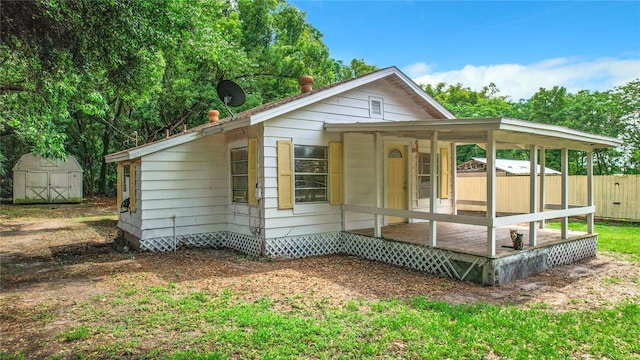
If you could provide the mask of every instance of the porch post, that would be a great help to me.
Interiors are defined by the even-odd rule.
[[[593,153],[591,150],[586,152],[587,162],[587,206],[594,206],[593,169]],[[587,215],[587,231],[590,235],[594,233],[594,219],[595,213],[591,213]]]
[[[451,143],[450,157],[451,161],[451,168],[450,172],[452,175],[451,195],[452,209],[452,214],[457,215],[457,159],[456,161],[457,155],[456,151],[457,149],[456,143]]]
[[[430,143],[430,177],[431,181],[430,204],[430,213],[437,213],[437,194],[438,184],[437,173],[438,165],[437,161],[438,147],[438,132],[434,130],[431,134]],[[437,243],[437,221],[430,220],[430,225],[429,238],[430,246],[435,247]]]
[[[538,164],[537,157],[538,151],[538,147],[533,144],[530,147],[530,213],[536,213],[538,208],[537,199],[538,201],[538,174],[537,170]],[[529,223],[529,246],[537,246],[537,222],[533,221]]]
[[[383,153],[382,148],[383,144],[381,134],[377,132],[374,135],[374,173],[375,195],[375,202],[378,209],[382,207],[382,200],[381,196],[382,188],[382,164],[384,160],[381,155]],[[379,238],[381,237],[381,229],[383,221],[382,216],[378,214],[374,214],[374,237]]]
[[[486,217],[490,220],[490,225],[487,226],[487,254],[492,257],[496,255],[496,249],[495,228],[493,224],[496,214],[496,168],[495,164],[496,150],[495,146],[496,144],[493,131],[487,131],[487,138],[486,150],[487,162],[486,180],[487,190],[487,199],[486,203],[487,205]]]
[[[561,184],[562,189],[561,194],[561,207],[564,211],[569,208],[568,199],[568,193],[569,195],[568,186],[568,148],[561,148]],[[561,239],[568,239],[568,217],[564,215],[561,219]]]
[[[545,179],[546,167],[546,151],[544,146],[540,146],[540,176],[539,197],[540,201],[539,202],[539,211],[544,213],[546,204],[545,203],[545,183],[546,177]],[[543,229],[545,225],[545,220],[540,220],[539,225],[539,229]]]

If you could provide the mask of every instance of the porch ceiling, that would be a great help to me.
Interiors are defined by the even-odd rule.
[[[437,131],[439,140],[460,143],[481,144],[487,141],[488,133],[493,132],[498,148],[525,148],[529,143],[550,148],[566,148],[582,150],[590,150],[596,148],[618,147],[623,143],[619,140],[614,138],[582,132],[562,127],[519,120],[500,118],[475,118],[473,119],[444,119],[375,123],[337,123],[325,122],[325,130],[329,132],[349,132],[374,133],[423,139],[429,139],[432,132]]]

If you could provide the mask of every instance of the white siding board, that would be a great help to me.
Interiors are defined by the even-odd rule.
[[[293,226],[298,227],[296,226],[318,225],[322,224],[339,223],[341,224],[341,218],[340,213],[336,213],[332,214],[315,214],[312,216],[277,217],[270,217],[266,219],[265,223],[266,227],[270,229],[281,228],[289,228]]]
[[[272,238],[292,236],[296,236],[313,234],[331,232],[336,232],[341,231],[342,226],[341,222],[339,223],[331,223],[314,225],[300,226],[291,226],[284,228],[265,228],[265,238]]]
[[[163,190],[146,190],[143,195],[143,200],[153,200],[164,199],[168,200],[173,199],[194,198],[207,197],[214,199],[214,203],[219,203],[219,201],[223,201],[227,203],[230,196],[228,189],[220,188],[214,189],[205,188],[201,189],[177,189],[173,191]]]
[[[208,162],[214,155],[214,157],[218,155],[210,153],[211,149],[204,147],[200,146],[192,149],[180,151],[170,150],[166,150],[156,153],[149,155],[147,161],[163,162],[167,161],[174,162],[179,162],[183,163],[192,162]],[[223,148],[223,146],[216,145],[218,146]]]
[[[201,226],[203,225],[193,226],[176,227],[176,236],[188,235],[193,234],[214,232],[221,231],[225,231],[227,227],[223,224],[210,224],[212,225]],[[155,228],[142,231],[142,235],[141,239],[148,239],[160,237],[168,237],[173,236],[173,228],[169,222],[170,227]]]
[[[368,219],[354,220],[349,220],[345,225],[345,229],[346,231],[362,229],[366,229],[373,228],[374,226],[373,215],[369,215]]]
[[[238,222],[236,223],[230,223],[226,226],[228,231],[246,235],[253,235],[251,230],[252,228],[247,221],[246,225]]]
[[[337,138],[339,138],[339,134],[333,133],[329,133],[319,130],[295,129],[285,129],[277,127],[264,126],[265,136],[284,138],[292,138],[295,145],[296,144],[308,144],[305,142],[312,142],[308,145],[320,144],[324,144]]]
[[[169,208],[163,209],[159,209],[147,210],[143,212],[142,220],[158,219],[162,219],[169,218],[175,214],[179,214],[184,217],[187,216],[215,215],[226,214],[227,205],[220,205],[218,206],[200,206],[178,207]]]
[[[170,171],[155,171],[147,170],[142,173],[142,181],[153,181],[160,180],[164,181],[183,180],[207,180],[212,178],[212,174],[211,170],[204,170],[199,170]]]
[[[213,164],[219,164],[217,169],[221,172],[224,171],[226,172],[227,167],[226,162],[222,163],[220,159],[212,158],[210,162],[176,162],[166,161],[158,162],[154,161],[144,162],[143,169],[145,171],[196,171],[206,169],[210,169],[213,175],[215,176],[215,172],[212,171],[217,167]]]
[[[219,199],[217,200],[210,196],[209,197],[189,198],[182,198],[172,199],[171,201],[167,201],[164,199],[152,199],[143,201],[140,205],[142,206],[143,211],[153,210],[156,209],[160,210],[165,209],[177,209],[196,206],[196,207],[203,206],[213,207],[222,206],[226,209],[227,203],[219,204]]]
[[[176,181],[152,180],[143,181],[144,190],[150,191],[157,190],[176,190],[199,189],[214,189],[218,188],[224,189],[228,184],[229,180],[226,178],[222,179],[184,179]]]
[[[184,216],[176,216],[175,221],[177,227],[181,228],[217,224],[226,224],[226,214],[220,214],[218,215],[205,215],[182,217]],[[165,227],[173,227],[173,219],[169,217],[162,219],[149,219],[144,221],[142,230],[155,229]]]

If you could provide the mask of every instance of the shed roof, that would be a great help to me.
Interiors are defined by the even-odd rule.
[[[504,171],[507,173],[515,175],[530,175],[530,161],[526,160],[499,159],[495,159],[495,163],[496,169]],[[482,164],[486,166],[487,158],[477,158],[475,157],[468,161],[457,166],[457,172],[479,172],[481,169],[475,169],[467,165],[477,163]],[[560,172],[547,167],[545,167],[545,174],[550,175],[562,174]],[[537,173],[540,174],[540,164],[537,165]],[[482,171],[486,171],[485,167]]]
[[[31,171],[83,171],[77,160],[74,156],[67,154],[66,156],[66,160],[60,159],[49,159],[32,153],[28,153],[21,156],[12,169],[14,171],[26,170]]]
[[[153,142],[104,156],[106,163],[130,160],[143,156],[193,140],[199,137],[227,131],[256,124],[318,102],[328,98],[368,84],[379,84],[393,87],[400,90],[418,106],[423,108],[435,118],[444,119],[453,119],[454,115],[435,100],[396,67],[389,67],[372,73],[340,82],[321,88],[315,89],[310,92],[295,95],[239,113],[234,118],[227,117],[215,123],[206,123],[192,128],[184,132]]]

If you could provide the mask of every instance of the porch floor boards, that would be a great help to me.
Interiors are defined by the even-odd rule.
[[[552,229],[537,229],[537,246],[533,247],[529,246],[529,228],[528,223],[516,226],[496,227],[496,257],[508,256],[524,251],[587,236],[586,232],[569,231],[567,240],[562,240],[560,230]],[[439,222],[437,230],[437,240],[436,247],[457,252],[475,255],[487,256],[487,227],[471,225]],[[395,224],[382,227],[382,237],[392,240],[429,246],[430,222],[420,222],[416,223],[407,223]],[[510,229],[517,229],[519,233],[523,233],[523,240],[524,246],[523,250],[514,250],[510,236]],[[350,232],[373,237],[374,232],[373,228],[350,230]]]

